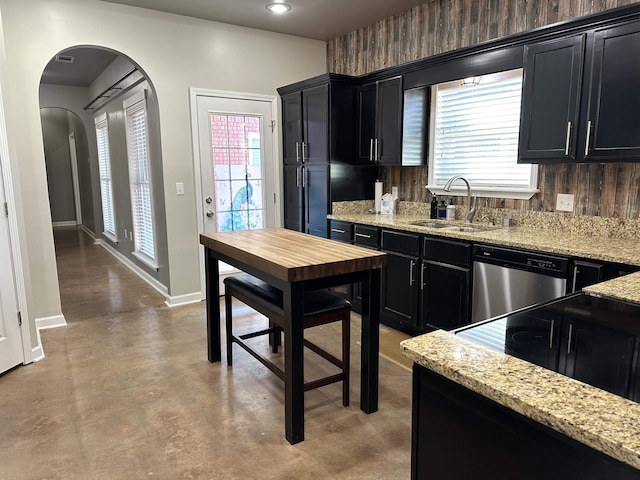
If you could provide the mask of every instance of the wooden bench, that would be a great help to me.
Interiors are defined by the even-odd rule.
[[[284,313],[283,308],[283,295],[281,291],[257,278],[247,274],[225,278],[225,305],[227,364],[232,365],[232,347],[235,342],[284,381],[284,371],[270,360],[247,344],[245,340],[263,335],[271,335],[272,352],[277,353],[283,330]],[[340,373],[304,383],[304,391],[306,391],[337,382],[343,381],[343,406],[349,406],[350,325],[351,304],[347,300],[322,290],[305,292],[304,305],[304,329],[322,325],[338,321],[342,321],[342,360],[304,338],[305,346],[340,369]],[[239,335],[234,335],[232,325],[232,297],[236,298],[268,318],[270,323],[268,328]]]

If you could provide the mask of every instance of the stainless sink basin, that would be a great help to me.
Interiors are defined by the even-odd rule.
[[[418,222],[413,222],[412,225],[419,226],[421,226],[431,228],[455,228],[455,226],[448,224],[434,222],[424,221],[416,221]]]
[[[492,229],[492,227],[476,226],[465,226],[453,225],[444,223],[440,223],[431,221],[418,221],[410,223],[413,225],[425,227],[439,229],[444,229],[454,231],[465,232],[469,233],[486,231]]]

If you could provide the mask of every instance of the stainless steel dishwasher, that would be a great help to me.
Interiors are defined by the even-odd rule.
[[[474,248],[472,310],[472,322],[483,320],[539,303],[558,298],[566,294],[569,262],[567,258],[499,247],[476,245]]]

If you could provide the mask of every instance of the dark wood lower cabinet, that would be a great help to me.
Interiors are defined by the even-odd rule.
[[[565,480],[569,479],[592,480],[614,479],[619,480],[640,479],[640,472],[596,450],[529,419],[427,369],[414,363],[413,374],[413,390],[411,478],[415,480],[436,480],[489,478],[493,480]]]
[[[421,288],[422,301],[421,322],[421,328],[428,331],[434,328],[450,330],[466,325],[469,321],[469,310],[471,278],[471,268],[453,266],[425,260],[421,264],[422,271],[421,276],[423,280]]]
[[[419,285],[418,278],[418,258],[394,252],[387,252],[387,263],[383,270],[382,286],[381,319],[388,325],[401,330],[418,333],[418,289]]]

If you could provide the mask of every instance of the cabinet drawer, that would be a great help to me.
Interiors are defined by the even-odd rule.
[[[365,226],[356,224],[354,227],[354,244],[361,246],[364,246],[377,249],[379,246],[379,241],[380,237],[378,228]]]
[[[384,250],[388,250],[406,254],[406,255],[419,256],[420,248],[420,235],[416,235],[412,234],[386,230],[382,230],[381,247]]]
[[[425,259],[447,264],[450,264],[465,267],[470,267],[471,263],[472,247],[470,243],[462,242],[451,240],[447,240],[431,237],[424,237],[423,248],[423,255]]]
[[[330,220],[330,239],[348,243],[352,243],[352,236],[353,226],[350,222],[346,222],[334,220]]]

